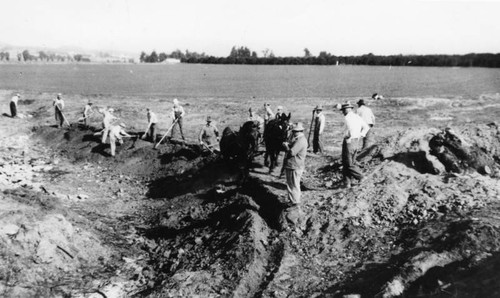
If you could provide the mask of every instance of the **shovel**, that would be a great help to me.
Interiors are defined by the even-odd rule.
[[[71,127],[71,125],[66,118],[63,113],[57,105],[54,106],[58,109],[62,116],[65,123],[70,127]]]
[[[172,124],[168,129],[166,133],[163,136],[158,143],[154,145],[154,149],[156,149],[168,134],[174,126],[177,123],[178,119],[175,119],[175,120]]]

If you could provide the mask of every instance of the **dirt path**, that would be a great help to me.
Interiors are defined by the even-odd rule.
[[[471,296],[494,297],[499,294],[497,286],[500,243],[497,239],[500,232],[500,185],[497,171],[500,149],[499,126],[476,123],[457,123],[454,129],[471,148],[478,148],[494,160],[492,175],[482,175],[473,169],[451,175],[429,153],[428,140],[442,129],[430,126],[400,125],[416,115],[428,114],[437,121],[443,115],[469,113],[473,103],[464,101],[450,113],[451,100],[443,99],[427,101],[401,99],[384,103],[395,109],[409,111],[407,119],[392,119],[386,131],[379,130],[377,146],[362,156],[361,164],[367,178],[363,185],[348,189],[340,188],[339,142],[332,142],[327,156],[309,156],[303,183],[303,204],[295,226],[287,222],[285,214],[285,184],[275,173],[269,175],[259,156],[248,182],[240,188],[238,170],[193,144],[181,145],[174,142],[154,150],[151,143],[129,139],[117,149],[117,158],[109,158],[109,148],[100,144],[93,134],[97,128],[87,129],[76,125],[62,130],[49,125],[53,122],[49,109],[37,101],[23,107],[23,112],[34,117],[21,119],[0,118],[0,131],[4,141],[0,146],[0,185],[3,189],[0,201],[0,294],[9,297],[144,297],[228,296],[243,297],[341,297],[348,294],[385,297],[425,295],[467,297]],[[494,116],[498,108],[494,98],[485,98],[481,104]],[[118,113],[137,119],[138,109],[124,104]],[[143,120],[133,120],[131,127],[143,127]],[[444,108],[427,112],[428,105]],[[381,114],[380,118],[389,120],[389,114]],[[187,128],[190,135],[195,134],[195,128]],[[477,119],[485,118],[481,109]],[[69,102],[81,100],[75,96]]]

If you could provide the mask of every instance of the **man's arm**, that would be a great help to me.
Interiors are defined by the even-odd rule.
[[[360,116],[359,120],[361,125],[361,133],[360,131],[361,137],[365,137],[370,128],[370,127]]]

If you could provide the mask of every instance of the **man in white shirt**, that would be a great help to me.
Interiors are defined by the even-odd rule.
[[[185,140],[182,127],[183,127],[183,117],[185,116],[185,112],[183,108],[179,103],[178,99],[174,99],[173,102],[172,115],[172,119],[174,126],[172,127],[171,138],[173,139],[175,135],[175,126],[178,126],[182,139]]]
[[[360,138],[364,137],[370,128],[366,122],[358,115],[353,112],[353,106],[349,103],[341,105],[341,110],[344,116],[345,124],[344,136],[342,148],[342,163],[343,167],[342,171],[346,188],[351,188],[351,179],[354,178],[361,182],[363,178],[361,171],[356,165],[356,155],[359,149]]]
[[[321,105],[317,105],[315,109],[314,127],[313,144],[313,153],[318,153],[323,154],[323,143],[321,137],[323,133],[325,125],[325,117],[323,113],[322,112],[323,108]]]
[[[147,136],[149,136],[149,140],[153,142],[154,145],[156,145],[156,125],[158,121],[157,115],[149,108],[147,108],[148,127],[147,128],[145,132],[142,136],[142,140],[143,139]]]
[[[128,137],[133,137],[127,133],[124,129],[125,128],[125,124],[121,123],[120,125],[112,125],[109,130],[110,144],[111,150],[111,154],[114,158],[115,154],[116,146],[116,142],[117,142],[121,145],[123,144],[123,140],[122,138],[123,136]]]
[[[110,108],[108,109],[100,109],[99,112],[103,115],[103,119],[102,123],[103,127],[102,140],[100,141],[104,144],[105,143],[111,127],[112,122],[118,118],[113,115],[114,109]]]
[[[60,128],[62,127],[65,121],[65,119],[62,111],[63,111],[65,105],[63,99],[60,97],[62,96],[60,92],[55,99],[53,101],[53,105],[55,109],[55,119],[58,126]]]
[[[367,107],[363,99],[361,99],[357,102],[358,108],[356,112],[370,127],[365,137],[363,139],[363,144],[362,149],[364,149],[371,145],[373,141],[372,129],[375,123],[375,117],[371,109]]]
[[[17,117],[17,113],[18,101],[20,98],[20,94],[18,93],[12,97],[10,102],[10,106],[11,116],[12,118]]]

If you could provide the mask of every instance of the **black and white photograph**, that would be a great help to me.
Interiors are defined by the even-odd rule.
[[[0,298],[129,298],[192,297],[281,298],[500,297],[500,0],[200,0],[182,1],[160,0],[27,0],[2,2],[0,34]]]

